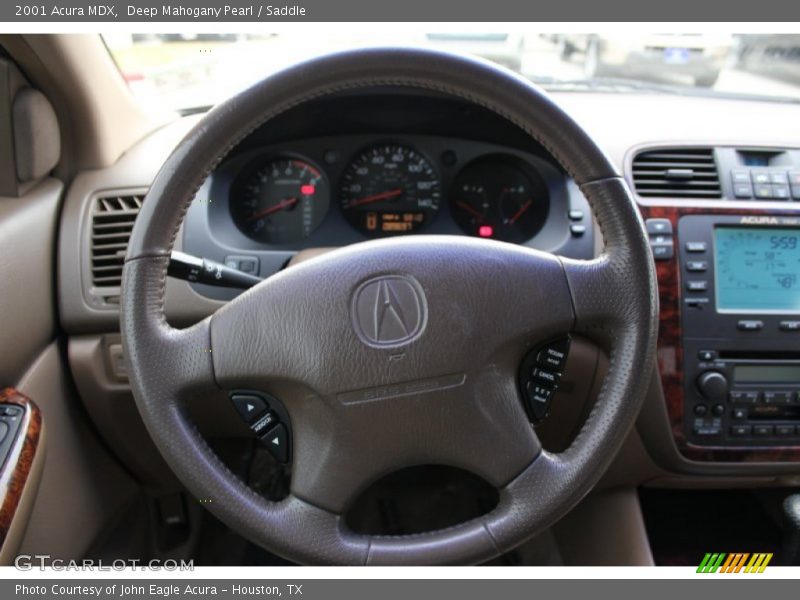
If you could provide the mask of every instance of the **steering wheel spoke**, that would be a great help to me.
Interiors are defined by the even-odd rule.
[[[137,303],[126,303],[121,316],[123,337],[131,329],[125,325],[136,323],[137,335],[147,339],[147,344],[126,344],[128,349],[127,357],[131,370],[131,380],[138,388],[137,398],[158,398],[157,403],[172,404],[182,400],[191,401],[194,396],[217,389],[213,371],[209,317],[186,329],[175,329],[167,323],[163,314],[163,290],[149,286],[147,282],[156,277],[164,277],[168,257],[146,257],[127,263],[122,294],[131,294],[134,289],[148,290]]]

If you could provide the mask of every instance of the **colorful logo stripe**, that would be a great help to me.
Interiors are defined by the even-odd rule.
[[[719,571],[721,573],[763,573],[773,557],[773,553],[706,553],[703,559],[697,569],[696,573],[715,573]]]

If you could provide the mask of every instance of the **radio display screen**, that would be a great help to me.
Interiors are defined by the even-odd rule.
[[[800,383],[800,365],[738,365],[734,367],[734,381],[737,383]]]
[[[714,241],[716,305],[718,312],[753,313],[789,313],[800,314],[800,228],[756,227],[715,227]]]

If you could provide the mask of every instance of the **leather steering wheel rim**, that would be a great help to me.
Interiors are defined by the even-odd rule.
[[[655,275],[647,235],[627,185],[592,139],[535,84],[488,63],[438,52],[392,48],[343,52],[312,60],[277,73],[209,111],[177,147],[155,178],[134,227],[122,277],[121,328],[133,393],[144,422],[157,447],[183,484],[226,524],[254,542],[292,560],[312,564],[453,564],[482,562],[518,546],[562,517],[592,488],[621,446],[639,411],[654,363],[658,308]],[[488,108],[518,126],[546,148],[576,182],[588,200],[605,240],[602,255],[590,261],[571,260],[507,244],[470,238],[419,236],[362,243],[317,257],[266,280],[193,327],[179,330],[167,325],[164,314],[166,267],[184,214],[207,175],[246,136],[272,118],[315,98],[377,86],[404,87],[446,94]],[[296,386],[296,396],[283,399],[294,426],[295,447],[291,496],[272,503],[248,488],[217,458],[187,415],[187,405],[200,395],[225,397],[225,391],[241,387],[264,389],[275,380]],[[490,513],[448,529],[410,536],[367,536],[348,531],[342,515],[350,499],[369,482],[395,467],[438,461],[474,470],[499,489],[499,505]],[[570,448],[557,455],[543,450],[525,416],[514,375],[526,351],[549,336],[571,331],[603,344],[609,354],[609,370],[594,407]],[[351,310],[355,291],[374,277],[404,277],[422,296],[427,317],[416,337],[401,348],[372,347],[354,332]],[[484,315],[486,302],[517,316],[508,324]],[[401,383],[400,393],[362,393]]]

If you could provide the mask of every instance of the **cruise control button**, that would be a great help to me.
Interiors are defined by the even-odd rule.
[[[564,340],[549,344],[540,350],[537,355],[536,360],[539,365],[558,371],[562,371],[566,361],[569,345],[569,340]]]
[[[544,369],[537,367],[535,367],[532,372],[532,379],[539,382],[553,387],[557,385],[560,379],[560,374]]]
[[[268,409],[266,402],[261,397],[251,394],[234,394],[231,399],[238,413],[245,422],[251,423],[263,415]]]
[[[286,463],[288,459],[288,437],[286,428],[283,424],[279,424],[268,430],[261,438],[261,441],[273,457],[280,463]]]
[[[251,430],[259,437],[263,435],[267,431],[275,424],[277,423],[277,416],[273,413],[269,412],[262,417],[251,426]]]

